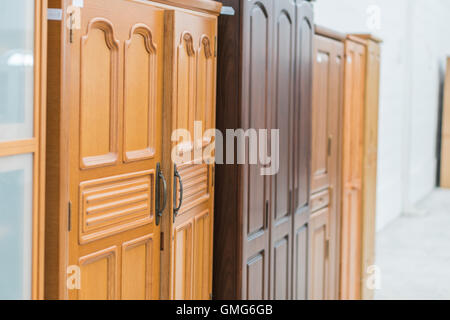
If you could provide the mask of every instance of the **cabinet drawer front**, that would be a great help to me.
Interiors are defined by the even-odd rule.
[[[315,212],[321,209],[328,207],[330,203],[330,195],[329,190],[325,190],[327,191],[324,191],[312,196],[311,200],[311,204],[312,212]]]

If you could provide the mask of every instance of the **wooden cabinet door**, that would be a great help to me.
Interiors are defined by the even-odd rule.
[[[173,176],[171,193],[174,197],[172,205],[171,234],[171,257],[170,298],[175,299],[210,299],[212,290],[213,209],[214,199],[214,189],[213,172],[214,155],[202,158],[207,153],[208,141],[203,139],[204,131],[215,127],[216,56],[215,47],[217,28],[217,17],[200,14],[191,14],[175,11],[167,12],[166,31],[174,36],[168,40],[174,42],[169,48],[173,47],[173,85],[172,129],[185,129],[190,135],[190,139],[179,144],[177,151],[180,158],[188,154],[190,159],[182,161],[175,166],[171,163]],[[195,122],[201,125],[200,136],[195,136]]]
[[[243,8],[243,17],[242,88],[242,124],[244,131],[250,128],[257,129],[263,129],[270,128],[270,116],[272,99],[271,84],[271,77],[273,34],[272,20],[273,12],[273,3],[269,0],[257,1],[244,1]],[[248,162],[242,166],[242,213],[243,217],[242,234],[243,247],[242,276],[242,299],[269,299],[269,215],[270,181],[268,176],[261,176],[261,165],[249,165]],[[250,150],[247,143],[246,154]]]
[[[361,232],[362,220],[361,205],[362,171],[363,120],[364,112],[366,52],[365,45],[347,39],[345,46],[346,59],[345,70],[345,87],[343,133],[342,202],[342,211],[341,276],[341,299],[359,299],[361,283]]]
[[[80,288],[76,291],[76,281],[69,286],[68,297],[72,299],[159,299],[160,232],[155,220],[155,191],[157,176],[157,163],[161,161],[161,153],[163,34],[164,12],[143,2],[119,0],[85,0],[81,13],[81,29],[67,29],[64,39],[67,52],[64,91],[70,114],[69,148],[70,160],[69,190],[70,196],[68,221],[69,237],[69,276],[80,275]]]
[[[339,131],[343,98],[343,68],[344,48],[343,43],[317,34],[314,38],[315,47],[314,52],[314,67],[312,117],[312,141],[311,178],[313,199],[312,200],[312,211],[328,208],[326,227],[329,231],[329,243],[325,247],[327,251],[322,253],[326,255],[322,260],[329,259],[326,269],[323,274],[326,279],[320,278],[321,274],[316,272],[316,266],[312,263],[311,272],[316,276],[310,275],[311,298],[316,299],[336,299],[338,295],[339,263],[338,242],[339,210],[337,198],[339,161],[340,141],[340,135]],[[321,287],[324,291],[319,294],[317,290]],[[313,242],[311,246],[312,250],[316,246]],[[316,256],[317,252],[312,252],[311,256]],[[315,262],[317,258],[311,258],[311,261]],[[321,284],[315,284],[317,280]]]
[[[310,214],[310,203],[309,199],[310,191],[311,123],[312,83],[313,36],[314,32],[313,17],[313,11],[310,3],[304,1],[297,5],[296,22],[296,45],[295,50],[296,66],[295,70],[296,74],[294,109],[294,157],[293,164],[294,168],[293,195],[293,266],[293,299],[303,300],[307,298],[308,234],[308,226]]]
[[[271,225],[270,294],[270,298],[284,300],[291,298],[292,228],[292,206],[291,199],[293,190],[293,141],[294,113],[295,49],[295,4],[289,0],[274,1],[275,8],[274,17],[275,23],[274,42],[273,81],[272,86],[275,91],[273,97],[274,103],[271,109],[273,122],[271,127],[279,130],[279,172],[272,178]]]
[[[362,240],[362,275],[361,290],[363,299],[373,299],[373,291],[368,288],[366,284],[367,279],[371,274],[367,272],[369,267],[375,264],[375,244],[376,222],[377,169],[378,147],[378,123],[379,101],[380,69],[380,48],[379,44],[371,40],[367,40],[366,88],[364,118],[364,148],[363,160],[364,158],[363,175],[362,209],[363,215]]]
[[[312,123],[312,148],[311,171],[312,175],[311,182],[311,191],[313,194],[325,190],[335,183],[337,167],[337,153],[339,149],[339,120],[342,96],[343,54],[343,45],[341,42],[317,35],[314,41],[315,45],[314,58],[313,102]]]
[[[442,188],[450,188],[450,56],[447,59],[447,66],[445,82],[443,107],[442,126],[442,138],[441,155],[440,184]]]

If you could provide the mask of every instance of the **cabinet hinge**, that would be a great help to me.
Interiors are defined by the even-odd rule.
[[[333,137],[331,134],[328,138],[328,144],[327,149],[328,157],[331,157],[332,149],[332,143]]]
[[[333,198],[334,188],[335,187],[331,186],[329,188],[329,202],[328,207],[330,208],[332,207],[334,203],[333,202]]]
[[[212,169],[212,174],[211,181],[211,185],[214,189],[215,183],[215,167],[213,164]]]
[[[164,232],[161,232],[160,237],[160,251],[164,251]]]
[[[268,230],[269,226],[269,202],[267,199],[265,206],[265,213],[266,227]]]
[[[69,20],[69,42],[72,43],[73,43],[73,13],[70,13]]]
[[[68,223],[67,221],[68,225],[67,225],[68,227],[68,231],[70,232],[72,228],[71,220],[72,216],[72,204],[70,200],[68,203],[68,217],[67,215]]]
[[[326,258],[329,258],[330,252],[330,241],[331,240],[327,239],[325,245],[325,250]]]
[[[214,41],[214,56],[217,57],[218,46],[217,41],[217,36],[215,36]]]

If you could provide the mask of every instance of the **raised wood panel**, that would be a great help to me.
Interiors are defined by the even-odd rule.
[[[247,282],[246,289],[247,287],[246,298],[248,300],[261,300],[265,298],[265,293],[266,279],[267,275],[265,274],[266,266],[264,253],[260,253],[249,260],[246,264],[246,276]]]
[[[116,246],[81,257],[79,260],[81,285],[78,295],[78,300],[113,300],[118,299],[117,292],[118,266],[117,267],[118,254],[118,250]]]
[[[293,97],[295,62],[294,58],[295,38],[295,7],[288,1],[280,1],[278,5],[284,7],[278,8],[277,14],[276,39],[276,53],[275,57],[276,77],[275,81],[276,89],[275,100],[276,98],[276,106],[274,109],[276,113],[276,123],[275,128],[280,130],[280,140],[286,143],[280,143],[279,157],[279,171],[275,178],[275,195],[274,199],[275,213],[275,220],[282,218],[290,213],[290,198],[292,190],[291,183],[292,168],[291,167],[292,162],[291,157],[293,149],[292,143],[293,121]]]
[[[252,4],[250,10],[249,33],[250,37],[249,41],[248,80],[248,91],[247,95],[248,99],[248,128],[261,129],[266,128],[268,124],[269,92],[270,87],[268,73],[270,60],[269,53],[270,46],[269,39],[270,18],[266,9],[261,2],[257,2],[256,4]],[[260,174],[260,165],[250,165],[248,168],[248,208],[246,213],[247,217],[247,235],[263,230],[267,224],[265,212],[266,209],[265,196],[266,189],[264,176]]]
[[[320,300],[329,299],[329,290],[328,286],[329,280],[329,269],[328,271],[329,263],[329,211],[327,207],[311,216],[310,224],[311,236],[310,262],[309,287],[309,298],[313,300]]]
[[[342,215],[341,282],[341,299],[359,299],[361,295],[361,264],[362,260],[361,253],[362,212],[361,201],[363,161],[363,127],[365,87],[366,53],[364,45],[347,39],[346,44],[345,86],[343,133],[342,201]]]
[[[297,55],[298,62],[297,65],[297,98],[295,108],[295,117],[296,121],[294,145],[296,146],[295,156],[295,160],[296,165],[295,170],[294,180],[295,198],[294,207],[296,211],[301,210],[308,206],[310,189],[310,170],[311,144],[310,140],[311,136],[311,113],[312,91],[312,78],[313,46],[312,39],[314,32],[312,20],[312,9],[309,4],[303,3],[303,10],[299,10],[297,44],[298,42]]]
[[[197,87],[196,104],[195,121],[201,121],[203,125],[203,130],[211,129],[214,128],[215,114],[215,73],[216,75],[215,65],[213,57],[214,53],[213,44],[212,40],[207,35],[203,35],[200,40],[199,51],[197,59]],[[200,142],[199,146],[203,146],[203,141],[198,141]]]
[[[151,223],[154,218],[154,171],[148,171],[130,174],[91,181],[87,181],[80,184],[80,243],[84,243],[100,239],[116,233],[121,232]]]
[[[304,226],[298,230],[295,234],[294,241],[294,258],[293,281],[294,279],[293,288],[294,292],[293,299],[298,300],[306,300],[308,296],[307,292],[308,260],[308,227]]]
[[[153,41],[152,31],[144,24],[135,24],[130,32],[130,39],[125,42],[125,55],[124,104],[124,157],[126,161],[131,161],[142,160],[153,156],[155,152],[157,88],[158,83],[157,78],[157,49]]]
[[[176,228],[174,233],[173,262],[173,298],[177,300],[187,300],[192,298],[192,254],[194,249],[192,240],[193,234],[193,224],[191,220],[189,222]]]
[[[157,279],[153,279],[153,256],[154,254],[153,235],[149,235],[127,242],[122,245],[122,270],[121,299],[126,300],[148,300],[152,299],[153,283]]]
[[[274,286],[273,291],[273,299],[278,300],[287,300],[290,296],[290,257],[291,253],[290,251],[291,245],[290,241],[289,236],[287,236],[276,243],[275,243],[273,252],[274,252],[273,260],[274,260],[272,273]]]
[[[291,276],[292,272],[292,205],[291,201],[293,193],[293,160],[294,106],[295,72],[295,22],[296,18],[295,11],[295,4],[288,0],[274,1],[274,17],[275,23],[273,57],[273,81],[272,85],[274,92],[273,98],[274,102],[271,106],[271,126],[279,131],[279,172],[271,178],[272,188],[270,230],[271,245],[270,270],[270,290],[269,299],[291,300],[292,294]]]
[[[200,300],[210,295],[210,276],[212,271],[211,260],[211,252],[210,248],[211,244],[211,226],[210,211],[204,211],[197,215],[194,220],[194,242],[193,246],[194,250],[193,257],[194,257],[193,266],[193,299]]]
[[[332,65],[330,53],[318,50],[315,55],[316,60],[314,64],[314,84],[313,92],[318,94],[313,94],[312,139],[312,155],[311,166],[312,175],[311,188],[313,193],[329,186],[329,151],[331,140],[329,124],[330,111],[330,90],[329,86],[333,85],[332,80]]]
[[[192,139],[194,136],[195,106],[196,92],[196,54],[194,46],[194,40],[192,34],[186,31],[182,34],[177,51],[177,102],[177,106],[175,115],[176,119],[176,129],[184,129],[189,131]],[[193,141],[183,141],[184,152],[189,152],[192,148]]]
[[[81,54],[80,89],[81,93],[80,110],[80,154],[81,168],[95,167],[113,164],[117,162],[118,142],[118,101],[119,43],[114,34],[114,28],[111,22],[102,18],[96,18],[90,21],[87,32],[81,39]]]
[[[273,53],[273,4],[270,0],[263,1],[248,1],[243,4],[243,50],[242,57],[243,61],[242,80],[242,128],[266,129],[271,127],[271,111],[273,95],[271,91],[271,85]],[[269,236],[270,212],[270,178],[261,175],[261,165],[248,165],[243,166],[242,189],[243,202],[242,206],[243,222],[243,251],[242,270],[246,270],[243,275],[241,293],[243,299],[269,299],[269,272],[270,240]],[[249,159],[250,148],[247,143],[246,152],[247,159]]]
[[[441,187],[446,188],[450,188],[450,58],[447,58],[447,67],[445,83],[444,96],[444,106],[442,122],[442,137],[441,160],[441,169],[440,180]]]

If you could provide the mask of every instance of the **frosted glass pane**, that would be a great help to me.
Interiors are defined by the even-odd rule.
[[[0,275],[0,299],[31,299],[32,250],[32,202],[33,198],[32,193],[32,174],[33,156],[31,154],[6,157],[0,157]]]
[[[6,141],[31,138],[33,135],[33,126],[34,64],[34,1],[26,0],[0,0],[0,7],[0,122],[0,141]]]

